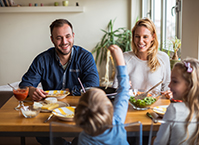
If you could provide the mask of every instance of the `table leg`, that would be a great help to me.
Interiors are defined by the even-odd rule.
[[[21,137],[21,145],[25,145],[25,137]]]

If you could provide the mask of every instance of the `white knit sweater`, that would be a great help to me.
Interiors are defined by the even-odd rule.
[[[168,86],[168,85],[170,81],[170,76],[171,72],[170,67],[170,63],[169,56],[165,53],[159,50],[157,55],[160,65],[155,72],[151,72],[150,69],[147,64],[147,60],[141,60],[131,51],[124,53],[124,58],[127,66],[129,78],[132,84],[132,87],[135,89],[139,89],[146,90],[148,89],[162,80],[163,80],[163,83],[157,87],[157,90],[161,91],[165,91],[169,89]],[[113,87],[116,88],[118,87],[117,75],[117,71],[114,80]]]

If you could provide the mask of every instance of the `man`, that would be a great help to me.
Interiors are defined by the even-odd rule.
[[[79,77],[84,87],[99,86],[99,77],[95,63],[94,59],[91,53],[81,47],[74,45],[74,34],[72,24],[68,21],[64,19],[58,19],[53,22],[50,26],[51,36],[51,40],[55,47],[49,49],[38,55],[34,60],[29,69],[22,78],[22,80],[19,85],[22,86],[29,86],[30,88],[29,95],[33,100],[38,101],[45,97],[47,93],[43,90],[65,90],[70,91],[72,95],[81,95],[80,91],[81,87],[80,82],[79,84],[78,77]],[[36,88],[41,81],[43,89]]]

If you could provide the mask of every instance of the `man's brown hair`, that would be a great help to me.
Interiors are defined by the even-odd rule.
[[[52,36],[52,32],[54,28],[55,27],[62,27],[64,24],[68,24],[72,30],[73,33],[73,26],[72,25],[68,20],[64,19],[58,19],[53,22],[52,23],[50,26],[50,31]]]

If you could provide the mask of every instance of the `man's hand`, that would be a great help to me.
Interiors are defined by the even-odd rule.
[[[110,50],[112,56],[115,60],[118,66],[119,65],[125,65],[124,58],[123,57],[123,53],[120,47],[116,45],[111,45],[111,47],[110,45],[108,49]]]
[[[71,93],[69,88],[64,89],[70,93],[69,95],[72,95],[72,93]]]
[[[44,90],[30,86],[29,89],[29,95],[33,101],[39,101],[46,97],[47,94],[49,94],[44,91]]]

